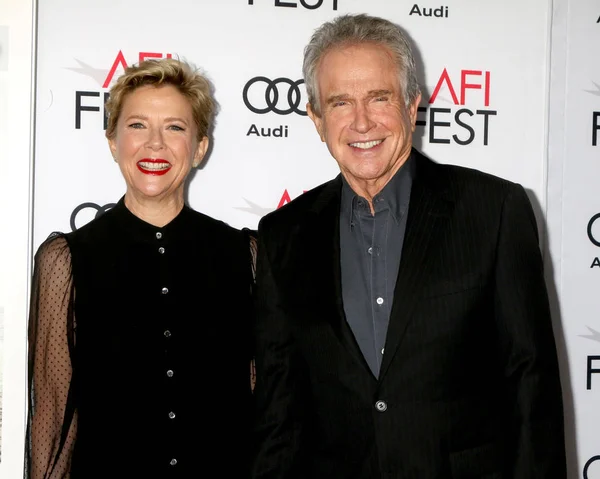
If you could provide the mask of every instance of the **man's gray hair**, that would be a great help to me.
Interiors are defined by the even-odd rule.
[[[320,62],[326,53],[333,48],[368,43],[380,44],[388,48],[394,57],[399,70],[399,79],[402,93],[406,106],[410,105],[420,94],[420,89],[417,78],[415,62],[409,41],[399,26],[385,19],[364,14],[338,16],[333,20],[322,25],[314,32],[308,44],[304,50],[303,73],[310,105],[315,114],[321,115],[318,87],[317,72]]]

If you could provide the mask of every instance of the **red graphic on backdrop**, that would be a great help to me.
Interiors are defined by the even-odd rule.
[[[259,205],[245,198],[242,198],[248,206],[244,207],[236,207],[235,209],[253,214],[261,217],[267,214],[276,209],[278,209],[290,202],[291,202],[293,198],[290,195],[287,189],[285,189],[282,194],[280,200],[275,208],[271,207],[267,208]],[[308,190],[303,190],[302,193],[304,193]]]
[[[108,88],[116,72],[118,67],[120,66],[124,69],[128,67],[128,65],[121,50],[120,50],[117,55],[107,76],[102,86],[104,88]],[[147,59],[158,59],[163,58],[163,55],[164,54],[152,52],[139,52],[138,60],[141,64],[141,62]],[[168,53],[164,57],[167,58],[172,58],[172,54]]]
[[[468,145],[475,143],[488,146],[490,137],[490,117],[498,114],[497,110],[489,109],[492,97],[492,75],[490,71],[478,69],[462,69],[452,74],[445,67],[439,77],[427,102],[428,106],[420,106],[417,111],[421,115],[416,122],[417,126],[426,127],[428,143]],[[446,106],[442,107],[435,105],[440,99]],[[443,96],[446,93],[449,97]]]
[[[107,90],[116,77],[126,68],[133,63],[128,63],[121,49],[119,50],[114,59],[106,69],[93,67],[78,59],[74,59],[80,67],[67,67],[67,69],[92,78],[104,91],[77,90],[75,93],[75,129],[81,129],[82,125],[82,112],[99,113],[102,111],[103,115],[95,115],[106,130],[108,119],[103,107],[110,95]],[[137,52],[134,58],[136,62],[140,62],[146,59],[172,58],[172,54],[168,53],[165,54],[156,52]]]

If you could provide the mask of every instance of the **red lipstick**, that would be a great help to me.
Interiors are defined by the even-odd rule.
[[[145,174],[156,176],[161,176],[167,173],[171,168],[171,164],[167,161],[163,159],[149,158],[145,158],[138,161],[136,165],[139,171]]]

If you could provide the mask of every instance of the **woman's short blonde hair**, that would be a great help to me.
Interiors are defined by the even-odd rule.
[[[148,60],[143,61],[136,65],[129,66],[110,89],[109,96],[105,106],[108,117],[106,136],[109,140],[115,137],[118,120],[126,97],[139,87],[150,86],[158,87],[170,85],[176,88],[189,102],[192,108],[193,117],[197,128],[197,140],[201,141],[204,137],[208,136],[216,110],[216,103],[213,97],[211,82],[187,61],[166,58]]]

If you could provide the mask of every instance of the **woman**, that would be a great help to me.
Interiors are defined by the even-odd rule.
[[[126,192],[114,208],[73,233],[52,235],[36,253],[30,324],[30,374],[31,382],[28,457],[28,473],[30,478],[126,478],[202,477],[207,470],[231,477],[246,478],[251,446],[252,400],[249,373],[251,355],[251,257],[248,234],[195,211],[184,204],[184,183],[192,167],[198,167],[208,149],[208,135],[215,107],[208,81],[184,62],[168,59],[146,61],[127,69],[111,89],[107,108],[109,116],[106,134],[110,150],[125,179]]]

